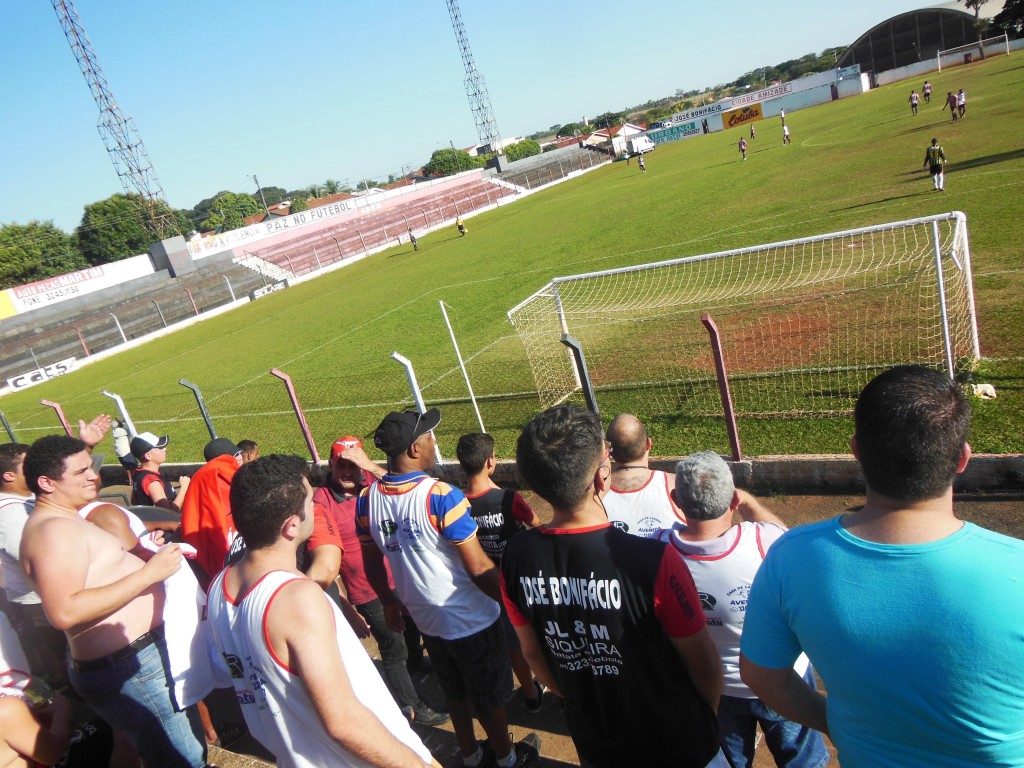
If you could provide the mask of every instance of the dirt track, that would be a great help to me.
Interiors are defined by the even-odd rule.
[[[557,703],[548,699],[539,715],[531,715],[522,707],[522,698],[517,691],[508,707],[509,719],[514,738],[518,739],[533,729],[542,737],[542,760],[537,764],[543,768],[558,768],[578,765],[576,752],[568,735]],[[957,510],[962,518],[1018,538],[1024,538],[1024,488],[1014,492],[957,498]],[[791,526],[823,519],[840,514],[862,503],[862,496],[788,496],[761,498],[765,503]],[[250,737],[232,746],[232,751],[211,750],[210,760],[222,768],[255,768],[274,764],[260,759],[270,757]],[[450,727],[440,728],[420,728],[420,734],[437,759],[447,768],[456,768],[462,764],[456,754],[456,746]],[[428,701],[439,704],[443,698],[433,676],[413,680]],[[775,764],[763,745],[758,751],[755,760],[755,768],[767,768]],[[550,519],[550,511],[541,500],[529,498],[542,519]],[[371,639],[363,643],[372,657],[377,658],[376,647]],[[483,738],[483,734],[478,727],[478,738]]]

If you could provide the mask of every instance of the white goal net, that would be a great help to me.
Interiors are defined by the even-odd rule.
[[[983,59],[990,55],[1005,54],[1010,54],[1008,35],[1004,34],[955,47],[938,51],[936,55],[937,68],[940,73],[943,68],[971,62],[971,61]]]
[[[600,399],[615,399],[618,409],[646,413],[721,414],[709,336],[699,317],[707,311],[718,325],[737,414],[743,416],[833,415],[848,412],[860,388],[877,372],[894,364],[921,363],[954,372],[980,358],[965,214],[954,213],[643,265],[557,278],[507,313],[525,348],[540,399],[547,408],[579,391],[579,378],[567,349],[560,341],[565,332],[581,340],[591,379]]]

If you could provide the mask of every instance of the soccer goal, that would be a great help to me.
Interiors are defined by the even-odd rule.
[[[546,407],[569,398],[580,390],[570,354],[559,341],[565,332],[579,339],[586,351],[591,378],[600,399],[610,394],[646,412],[716,415],[723,412],[716,387],[714,360],[700,314],[709,312],[719,329],[738,416],[834,415],[848,413],[859,390],[874,374],[894,364],[921,363],[945,369],[951,376],[980,358],[966,218],[962,212],[953,213],[642,265],[557,278],[507,313],[524,345],[540,399]]]
[[[960,64],[969,63],[975,58],[982,59],[991,55],[1010,53],[1008,34],[1001,35],[948,49],[938,51],[936,55],[938,72],[941,72],[943,68]]]

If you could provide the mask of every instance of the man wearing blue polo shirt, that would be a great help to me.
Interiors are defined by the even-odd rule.
[[[953,480],[969,463],[970,407],[960,387],[945,374],[919,366],[898,366],[879,375],[862,390],[855,407],[853,448],[867,483],[866,504],[858,511],[788,532],[770,549],[752,585],[741,643],[741,678],[767,705],[789,718],[831,735],[843,768],[914,768],[1024,765],[1024,578],[1024,543],[957,519],[953,505]],[[825,685],[827,697],[818,693],[791,670],[800,651],[806,652]]]
[[[436,443],[432,431],[441,420],[438,409],[430,409],[421,414],[414,411],[390,412],[376,429],[373,443],[388,456],[388,473],[361,492],[357,505],[356,526],[362,545],[366,575],[383,603],[388,622],[395,631],[403,631],[402,604],[420,628],[444,694],[465,766],[495,765],[504,768],[531,766],[538,757],[539,739],[534,733],[512,746],[504,704],[512,692],[511,669],[497,601],[500,593],[498,571],[477,540],[477,526],[470,513],[470,506],[462,492],[425,474],[435,465]],[[479,745],[473,733],[472,715],[474,710],[488,738],[486,745]],[[389,586],[382,558],[387,558],[395,584],[393,591]]]

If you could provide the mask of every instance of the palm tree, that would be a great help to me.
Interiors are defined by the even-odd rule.
[[[323,191],[328,195],[337,194],[340,190],[341,187],[340,182],[334,179],[327,179],[323,184]]]

